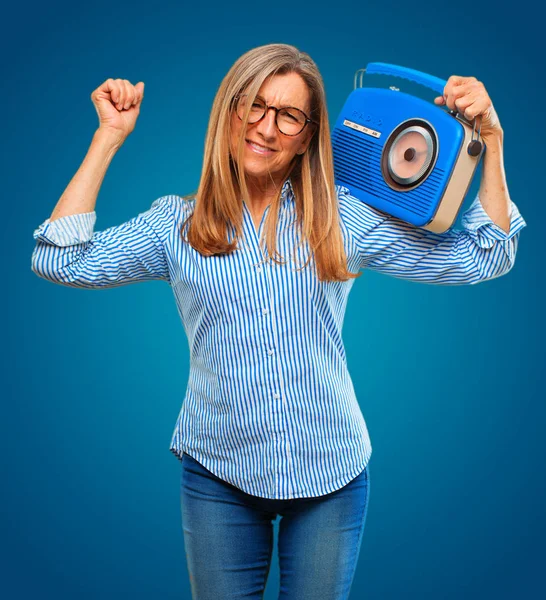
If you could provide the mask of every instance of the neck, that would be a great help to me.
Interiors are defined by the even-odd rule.
[[[256,211],[266,210],[265,209],[279,194],[286,177],[274,179],[268,175],[265,179],[257,180],[247,177],[246,182],[249,195],[249,202],[251,207]]]
[[[280,190],[280,186],[267,185],[269,186],[263,187],[248,186],[248,188],[250,205],[257,210],[263,209],[267,206],[272,203],[274,199],[278,194]]]

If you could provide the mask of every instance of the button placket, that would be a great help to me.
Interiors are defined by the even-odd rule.
[[[278,414],[279,418],[277,429],[277,444],[280,455],[286,457],[286,468],[290,473],[292,469],[292,450],[290,438],[286,433],[285,424],[289,423],[288,417],[283,418],[283,412],[286,412],[286,394],[281,392],[285,389],[283,377],[283,370],[282,361],[278,361],[278,365],[279,391],[273,393],[275,400],[279,400],[279,404],[281,409]],[[277,347],[281,348],[279,329],[277,319],[271,319],[272,329],[274,333],[274,337],[277,341]],[[287,214],[283,214],[282,220],[287,218]],[[281,223],[281,232],[283,229],[284,223]],[[289,194],[288,189],[284,193]],[[281,471],[285,469],[281,466]],[[280,472],[278,476],[283,476]],[[290,488],[287,492],[291,493]],[[283,465],[282,459],[280,464]]]
[[[259,262],[255,263],[255,250],[247,243],[245,243],[257,275],[261,275],[263,270],[263,275],[269,278],[270,272],[266,269],[267,263],[260,245],[260,236],[262,229],[263,219],[257,232],[247,207],[245,205],[245,209],[250,225],[252,238],[257,246],[260,258]],[[283,442],[287,452],[286,456],[288,464],[286,468],[291,469],[291,446],[289,438],[285,434],[282,416],[282,411],[275,410],[272,415],[273,419],[273,426],[271,431],[275,436],[277,449],[282,453]],[[277,341],[277,345],[280,344],[278,326],[274,318],[267,321],[263,321],[266,331],[268,330],[267,324],[271,323],[271,338]],[[282,390],[284,385],[282,373],[282,365],[279,366],[276,372],[279,379],[279,389]],[[279,392],[275,391],[272,395],[274,400],[279,401],[281,408],[285,401]],[[277,347],[267,347],[267,358],[273,357]],[[261,311],[264,316],[272,312],[262,304]],[[271,290],[271,283],[269,280],[269,288],[266,284],[266,290]],[[275,481],[275,486],[278,487],[278,479],[276,476]],[[245,242],[247,242],[247,238],[245,234]]]

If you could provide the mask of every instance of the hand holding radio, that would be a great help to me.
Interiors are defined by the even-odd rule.
[[[487,146],[487,140],[492,137],[502,135],[503,131],[497,114],[483,83],[479,81],[474,77],[465,77],[453,75],[447,80],[442,97],[438,96],[433,100],[436,105],[445,105],[451,110],[456,111],[470,121],[478,117],[480,122],[480,133]]]
[[[91,98],[98,115],[100,123],[99,129],[111,130],[117,135],[122,143],[134,129],[144,94],[144,82],[139,82],[134,86],[127,80],[109,78],[91,93]]]

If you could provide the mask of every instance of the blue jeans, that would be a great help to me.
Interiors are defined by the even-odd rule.
[[[181,506],[184,541],[193,600],[262,599],[270,567],[274,540],[273,521],[280,515],[278,539],[280,578],[280,600],[344,600],[348,598],[358,559],[369,500],[369,466],[342,488],[319,497],[274,500],[250,495],[217,477],[185,452],[182,458],[181,489]]]

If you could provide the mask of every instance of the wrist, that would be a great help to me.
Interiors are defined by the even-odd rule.
[[[121,147],[125,140],[125,138],[122,133],[110,128],[103,127],[99,127],[95,132],[93,137],[93,141],[114,151],[116,151]]]
[[[486,146],[491,148],[498,147],[502,147],[503,142],[504,138],[504,134],[503,130],[494,130],[494,131],[483,134],[481,136]]]

